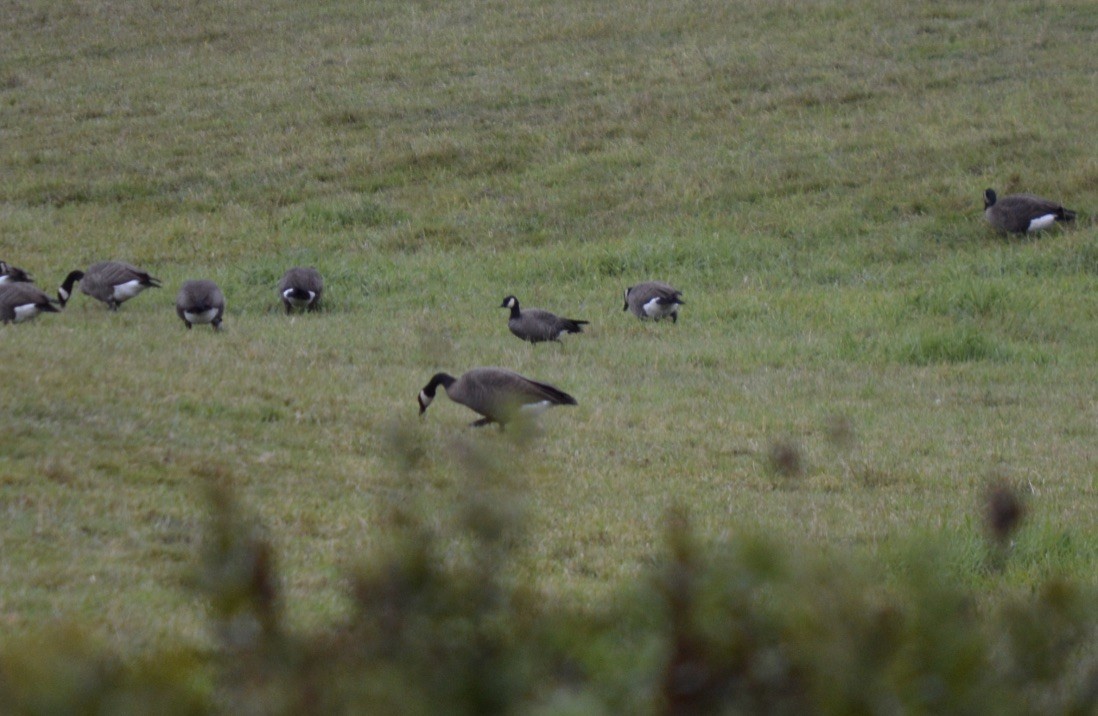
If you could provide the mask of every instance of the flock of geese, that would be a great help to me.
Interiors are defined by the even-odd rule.
[[[0,323],[23,323],[44,312],[58,313],[66,306],[78,283],[81,292],[105,304],[111,312],[149,288],[159,288],[163,285],[159,279],[129,263],[114,260],[94,263],[85,270],[70,271],[58,289],[56,301],[35,284],[29,272],[0,260]],[[503,368],[473,368],[457,378],[446,373],[436,373],[418,395],[421,416],[441,386],[451,400],[468,407],[483,417],[472,424],[479,427],[494,422],[502,426],[521,416],[534,415],[553,405],[575,405],[576,401],[571,395],[549,384],[533,380]],[[508,296],[501,306],[510,309],[508,327],[515,336],[532,343],[559,341],[562,334],[580,332],[589,321],[563,318],[543,309],[522,309],[516,296]],[[221,327],[225,308],[225,296],[215,282],[208,280],[187,280],[181,286],[176,298],[176,312],[188,330],[195,324],[210,324],[215,331]],[[682,292],[665,283],[653,281],[626,288],[624,308],[640,318],[677,320],[679,307],[684,304]],[[318,310],[324,291],[322,275],[313,267],[293,267],[286,271],[277,284],[277,294],[287,313]]]
[[[130,264],[119,261],[99,261],[83,271],[71,271],[58,289],[56,301],[33,283],[33,278],[25,271],[0,260],[0,323],[22,323],[44,312],[58,312],[68,303],[77,282],[81,292],[105,304],[113,311],[148,288],[161,288],[160,280]],[[421,416],[442,388],[450,399],[483,416],[471,424],[477,427],[495,422],[501,427],[523,416],[537,414],[554,405],[577,405],[576,398],[553,386],[498,367],[477,367],[457,377],[444,372],[436,373],[417,395]],[[1012,233],[1032,232],[1075,219],[1075,213],[1052,201],[1026,193],[1000,197],[990,188],[984,192],[984,216],[997,231]],[[499,307],[509,309],[508,328],[518,338],[533,343],[559,341],[562,334],[580,333],[588,321],[561,317],[544,309],[522,308],[516,295],[507,296]],[[187,280],[181,285],[175,301],[176,312],[188,330],[195,324],[208,324],[218,331],[222,322],[226,299],[217,284],[209,280]],[[648,281],[625,289],[623,309],[641,319],[677,321],[683,293],[664,282]],[[318,309],[325,285],[319,271],[310,267],[294,267],[285,272],[277,285],[277,293],[287,313]]]
[[[476,428],[495,422],[501,427],[517,419],[536,415],[554,405],[577,405],[576,399],[553,385],[531,379],[509,370],[496,367],[479,367],[468,370],[458,378],[444,372],[436,373],[419,393],[418,399],[421,416],[436,396],[437,388],[442,387],[449,399],[467,407],[483,417],[470,424]],[[561,317],[547,310],[535,308],[522,309],[517,298],[511,294],[505,298],[500,307],[510,309],[507,328],[518,338],[533,343],[552,341],[559,342],[563,333],[580,333],[588,321]],[[664,282],[650,281],[625,288],[623,311],[627,310],[640,319],[661,320],[668,317],[675,323],[680,308],[684,303],[681,291]]]
[[[56,301],[35,285],[30,273],[0,260],[0,323],[22,323],[44,312],[59,312],[68,303],[77,282],[82,293],[106,304],[109,310],[116,311],[122,303],[135,297],[148,288],[161,288],[161,280],[126,262],[112,260],[94,263],[84,271],[74,270],[68,274],[58,289]],[[188,330],[195,324],[210,324],[215,331],[220,328],[225,308],[225,296],[214,281],[201,279],[184,281],[176,297],[176,312]],[[316,310],[323,291],[322,276],[313,268],[294,267],[287,271],[278,283],[279,295],[288,313],[295,309]]]

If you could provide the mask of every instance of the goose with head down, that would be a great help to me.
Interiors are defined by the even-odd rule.
[[[41,312],[59,312],[59,308],[54,305],[50,296],[33,284],[28,282],[17,282],[0,285],[0,323],[19,323],[31,320]]]
[[[657,281],[650,281],[631,286],[625,290],[623,311],[628,310],[641,319],[653,319],[657,321],[667,317],[671,318],[672,322],[677,322],[679,307],[685,303],[682,299],[682,292],[666,283]]]
[[[287,270],[279,282],[277,288],[278,293],[288,315],[294,308],[310,311],[318,310],[324,287],[322,275],[313,267],[295,267]]]
[[[225,301],[224,296],[217,284],[209,280],[188,280],[183,283],[177,296],[176,303],[176,313],[189,330],[193,324],[211,324],[214,330],[219,330],[225,307]]]
[[[469,408],[483,417],[470,425],[478,427],[495,422],[501,426],[526,416],[535,415],[555,405],[577,405],[577,400],[567,393],[549,384],[529,379],[515,372],[506,369],[493,367],[472,368],[457,378],[445,372],[436,373],[418,395],[421,416],[435,398],[438,387],[442,387],[449,399]]]
[[[124,302],[136,296],[149,287],[157,288],[161,286],[160,281],[132,265],[121,261],[104,261],[90,265],[85,272],[77,270],[70,272],[58,291],[58,300],[63,307],[70,298],[75,283],[79,281],[81,292],[106,304],[110,310],[115,311]]]

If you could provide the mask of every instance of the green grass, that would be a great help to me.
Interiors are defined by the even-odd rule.
[[[137,262],[165,282],[111,314],[80,294],[62,314],[3,329],[0,460],[0,624],[19,634],[56,620],[74,621],[104,638],[137,645],[204,638],[203,608],[188,584],[205,521],[204,481],[228,476],[273,534],[295,622],[321,624],[344,609],[345,572],[384,541],[390,507],[405,504],[440,522],[465,487],[462,445],[496,448],[515,461],[513,489],[528,512],[519,576],[552,597],[591,607],[651,566],[668,506],[683,504],[706,541],[759,533],[901,574],[914,546],[933,542],[949,572],[991,599],[1059,575],[1094,585],[1098,567],[1094,346],[1098,341],[1098,232],[1091,213],[1098,168],[1094,131],[1093,43],[1098,21],[1089,2],[932,3],[758,2],[416,4],[387,2],[138,4],[104,1],[13,4],[0,31],[0,256],[53,287],[68,271],[108,257]],[[532,445],[464,427],[474,416],[442,399],[419,421],[414,396],[434,371],[502,364],[567,389],[581,405],[548,413]],[[1077,225],[1035,238],[1000,238],[981,219],[983,189],[1040,192],[1080,211]],[[1003,573],[986,572],[980,506],[990,476],[1004,474],[1024,492],[1029,512]],[[526,346],[508,334],[500,299],[513,292],[521,301],[593,322],[562,346]],[[229,299],[224,333],[184,329],[171,307],[178,284],[196,276],[216,279]],[[652,277],[675,283],[688,301],[678,325],[641,323],[621,311],[621,289]],[[287,319],[276,306],[274,281],[293,264],[317,265],[328,281],[326,311]],[[768,457],[776,443],[795,449],[800,469],[784,475]]]

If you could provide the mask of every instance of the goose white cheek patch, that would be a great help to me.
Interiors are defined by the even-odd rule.
[[[419,395],[419,401],[422,409],[426,409],[431,403],[433,399],[432,397],[427,395],[426,391],[421,391]]]

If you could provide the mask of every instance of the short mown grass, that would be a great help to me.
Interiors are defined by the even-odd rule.
[[[209,478],[230,480],[271,531],[295,623],[320,624],[344,610],[345,570],[379,545],[393,504],[440,516],[462,491],[462,445],[499,449],[523,466],[513,485],[529,522],[517,575],[551,598],[592,607],[651,566],[666,509],[684,505],[704,541],[757,533],[899,574],[916,546],[932,541],[956,578],[991,601],[1059,575],[1093,585],[1098,568],[1094,346],[1098,341],[1098,236],[1091,210],[1098,184],[1092,51],[1098,21],[1089,2],[937,3],[764,2],[540,3],[269,2],[161,4],[57,1],[13,4],[0,31],[0,258],[27,269],[51,290],[69,270],[111,257],[139,263],[165,282],[112,313],[79,294],[62,314],[3,328],[0,459],[0,620],[12,634],[64,619],[119,643],[204,642],[203,610],[190,585]],[[568,390],[581,404],[549,413],[532,443],[464,427],[474,416],[443,399],[419,420],[414,395],[435,371],[501,364]],[[999,237],[981,220],[985,187],[1044,194],[1080,211],[1076,225],[1036,237]],[[1027,496],[1028,514],[1004,569],[988,571],[979,514],[987,480],[1002,473]],[[592,321],[562,345],[523,345],[508,333],[500,299],[513,292],[524,303]],[[229,297],[224,333],[184,329],[171,307],[180,282],[213,277]],[[620,309],[623,288],[653,278],[681,287],[687,302],[678,325],[640,323]],[[326,309],[314,315],[284,317],[273,291],[282,270],[315,264],[327,278]]]

